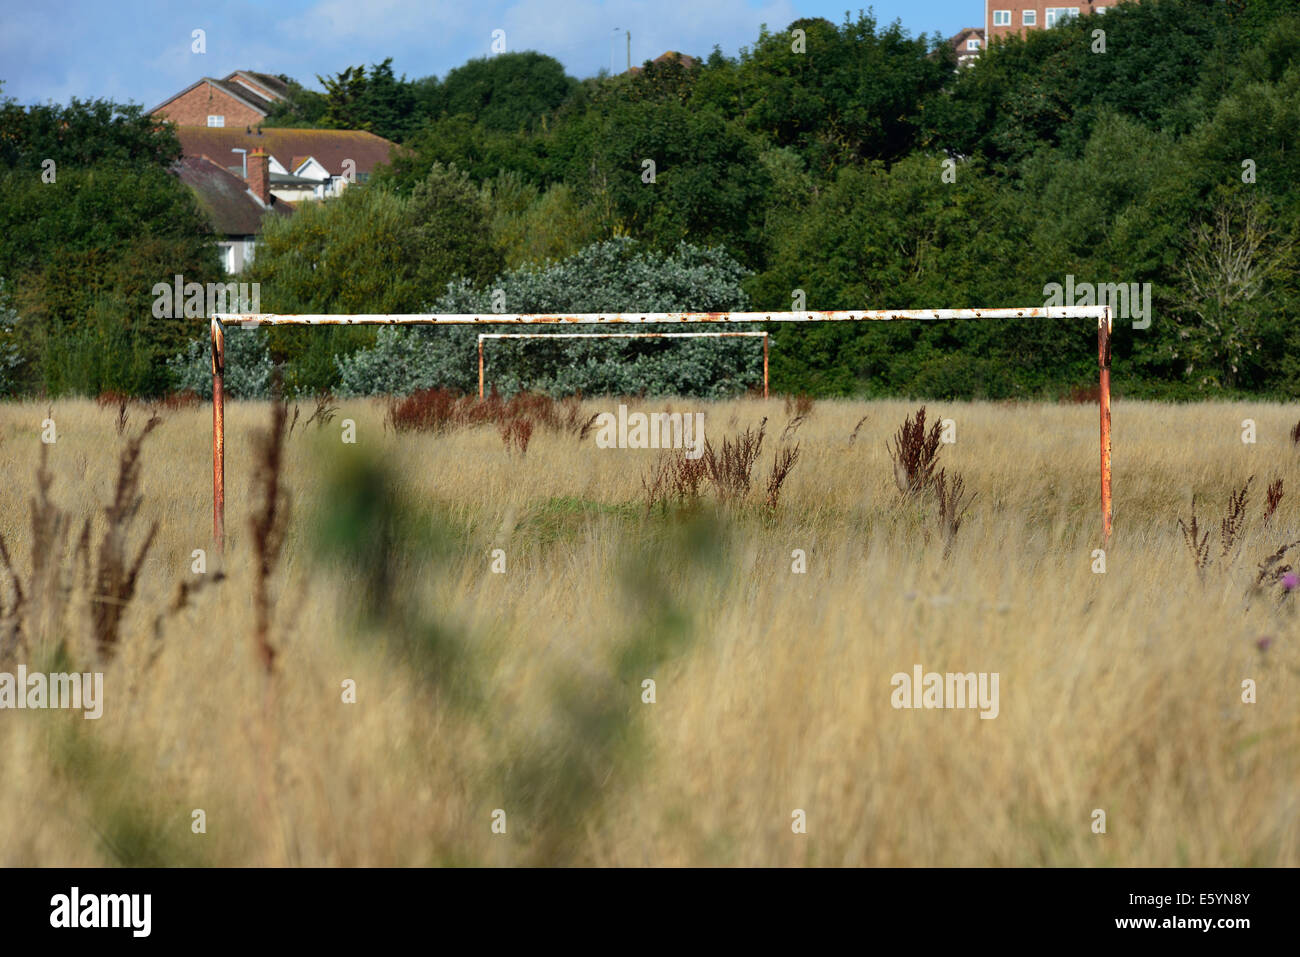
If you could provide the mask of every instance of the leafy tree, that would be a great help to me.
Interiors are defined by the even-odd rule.
[[[414,121],[415,93],[404,77],[400,81],[393,76],[390,57],[372,67],[368,75],[364,66],[350,67],[331,77],[317,77],[325,89],[323,114],[320,118],[321,125],[326,128],[367,130],[392,141],[404,140]]]
[[[278,78],[287,84],[289,91],[288,99],[277,101],[273,104],[268,116],[262,125],[268,128],[324,128],[324,120],[328,105],[326,96],[313,90],[307,89],[296,81],[284,75]]]
[[[1150,284],[1152,312],[1137,329],[1130,320],[1116,327],[1126,330],[1114,342],[1115,361],[1124,365],[1126,388],[1137,378],[1179,379],[1173,361],[1175,328],[1169,323],[1185,237],[1204,204],[1203,173],[1173,137],[1156,132],[1114,111],[1100,112],[1090,137],[1078,157],[1060,151],[1039,155],[1025,164],[1022,188],[1018,191],[1024,215],[1034,224],[1023,257],[1027,293],[1074,275],[1078,283]]]
[[[677,54],[658,61],[647,61],[637,70],[620,78],[626,82],[625,97],[633,102],[646,101],[660,102],[673,99],[682,104],[690,101],[695,84],[702,72],[698,62],[688,66]],[[616,81],[613,89],[619,89]]]
[[[1042,148],[1061,146],[1074,153],[1082,149],[1099,114],[1116,112],[1155,130],[1185,131],[1221,93],[1228,65],[1239,50],[1240,38],[1222,5],[1189,0],[1164,0],[1158,3],[1125,4],[1109,7],[1106,14],[1077,17],[1048,30],[1031,31],[1024,39],[1014,36],[991,44],[972,68],[961,71],[949,97],[937,98],[931,105],[934,144],[963,155],[979,154],[994,163],[1015,165]],[[1094,52],[1094,30],[1105,32],[1105,53]]]
[[[1283,304],[1300,290],[1300,268],[1295,264],[1296,237],[1286,235],[1273,221],[1267,206],[1256,194],[1236,191],[1219,199],[1208,221],[1198,223],[1185,244],[1178,304],[1174,319],[1178,333],[1174,355],[1183,365],[1186,376],[1199,388],[1232,389],[1245,385],[1258,388],[1284,355],[1283,343],[1297,344]]]
[[[322,122],[326,128],[368,129],[369,119],[365,112],[365,104],[367,85],[366,69],[364,65],[348,67],[339,73],[328,77],[316,76],[325,90],[325,109]]]
[[[448,115],[467,115],[486,131],[515,132],[537,128],[545,116],[559,107],[574,91],[577,81],[566,75],[562,65],[554,58],[535,52],[527,51],[471,60],[448,73],[441,87],[442,107]]]
[[[454,279],[461,278],[474,282],[486,281],[500,270],[503,259],[493,244],[486,206],[481,195],[464,172],[454,167],[436,165],[412,193],[406,205],[407,230],[404,237],[415,263],[413,279],[419,292],[427,301]]]
[[[749,129],[770,138],[776,145],[796,148],[813,169],[826,173],[843,164],[868,159],[897,160],[915,146],[923,126],[921,116],[929,99],[945,88],[953,74],[953,57],[946,44],[931,44],[925,37],[911,38],[896,22],[881,30],[871,14],[860,14],[856,22],[848,18],[838,27],[821,18],[797,20],[781,33],[762,32],[753,49],[743,51],[737,64],[715,56],[698,83],[700,99],[739,117]],[[795,29],[804,31],[802,52],[796,48]]]
[[[1248,185],[1269,196],[1280,205],[1293,209],[1300,207],[1300,152],[1295,148],[1300,139],[1300,56],[1298,52],[1294,65],[1286,68],[1277,79],[1243,83],[1219,101],[1211,117],[1187,138],[1197,176],[1197,185],[1203,190],[1210,185],[1227,184]],[[1250,160],[1252,184],[1243,184],[1245,160]]]
[[[790,309],[797,290],[802,291],[807,308],[825,310],[956,307],[1041,303],[1040,287],[1027,289],[1022,277],[1028,226],[1018,215],[1014,195],[978,164],[963,164],[950,184],[942,180],[943,157],[916,154],[887,169],[881,162],[847,168],[800,214],[789,219],[778,237],[771,267],[749,284],[759,308]],[[1025,394],[1041,388],[1044,374],[1059,374],[1073,362],[1087,359],[1077,342],[1067,344],[1058,330],[1026,325],[1010,333],[987,324],[843,323],[776,330],[773,388],[827,394],[916,394],[942,397]]]
[[[429,76],[411,82],[414,114],[414,128],[419,128],[442,115],[446,106],[441,82],[437,76]]]
[[[391,65],[391,57],[372,67],[364,98],[364,108],[371,131],[389,140],[398,141],[405,140],[414,120],[415,96],[410,84],[403,77],[399,80],[394,77]]]
[[[73,98],[67,106],[53,104],[22,107],[11,99],[0,100],[0,168],[41,171],[43,161],[54,159],[56,173],[65,168],[79,168],[94,164],[102,166],[142,165],[165,167],[180,156],[181,149],[172,127],[144,113],[139,105],[124,105],[101,99],[83,100]]]
[[[712,109],[695,110],[672,98],[658,100],[620,100],[609,103],[585,141],[586,153],[572,156],[566,180],[589,189],[598,205],[607,204],[615,219],[611,227],[669,250],[688,238],[712,244],[726,244],[751,259],[761,244],[758,229],[768,186],[768,169],[759,161],[760,143],[739,125]]]
[[[584,312],[744,309],[743,268],[723,251],[684,245],[668,254],[646,249],[628,238],[593,245],[560,262],[508,271],[482,287],[458,281],[433,305],[436,312],[491,313],[494,295],[499,289],[510,312]],[[566,339],[561,345],[538,340],[517,343],[505,340],[494,343],[491,364],[493,386],[508,394],[523,388],[555,394],[667,394],[720,396],[734,394],[761,380],[761,357],[746,340],[600,340],[588,344]],[[471,327],[415,328],[386,327],[380,331],[375,347],[341,359],[342,389],[349,394],[395,394],[433,386],[475,390],[477,329]]]
[[[1035,220],[1035,258],[1066,270],[1109,264],[1133,279],[1163,279],[1177,260],[1183,229],[1201,203],[1202,190],[1196,185],[1200,176],[1176,141],[1109,110],[1100,116],[1084,148],[1077,157],[1057,153],[1041,156],[1026,166],[1022,198]]]
[[[6,361],[17,351],[19,362],[6,364],[10,388],[91,394],[109,388],[138,393],[157,393],[168,387],[162,360],[185,341],[190,326],[183,317],[156,319],[152,314],[154,285],[182,273],[187,281],[205,282],[219,277],[220,268],[209,222],[190,193],[167,169],[181,152],[172,127],[143,114],[138,106],[74,99],[67,105],[20,107],[11,100],[0,101],[0,269],[17,316],[6,328]]]
[[[268,220],[249,278],[262,284],[261,303],[269,311],[292,313],[410,313],[426,311],[428,303],[454,279],[463,275],[485,280],[500,268],[501,258],[492,243],[486,210],[479,194],[461,171],[436,166],[408,198],[373,186],[349,188],[337,199],[301,205],[293,218]],[[323,329],[275,328],[267,336],[274,360],[290,363],[286,388],[307,393],[332,388],[337,378],[335,357],[373,341],[372,330],[339,328]]]
[[[408,140],[409,151],[394,156],[390,165],[380,168],[374,179],[380,185],[402,192],[408,192],[425,179],[436,165],[455,166],[465,171],[476,182],[480,183],[506,171],[516,171],[530,182],[541,184],[543,177],[539,143],[528,134],[494,131],[477,124],[469,116],[459,115],[439,119],[425,126]]]
[[[12,296],[21,315],[16,334],[25,359],[24,388],[43,388],[56,393],[96,393],[107,388],[155,394],[167,388],[161,362],[187,339],[195,320],[180,317],[156,319],[152,314],[154,285],[182,274],[186,281],[208,282],[221,276],[210,225],[189,191],[162,169],[136,165],[127,176],[115,168],[61,169],[54,183],[44,182],[37,171],[0,172],[0,273],[15,277]]]
[[[590,202],[584,202],[569,184],[557,183],[542,191],[515,172],[504,172],[483,185],[483,198],[490,212],[493,242],[502,253],[507,267],[512,268],[528,263],[538,263],[566,258],[593,242],[605,237],[598,212]]]
[[[185,247],[183,258],[188,261],[196,250],[212,243],[211,227],[190,192],[173,176],[158,168],[141,167],[124,176],[119,170],[96,168],[90,169],[68,168],[60,171],[54,183],[44,182],[38,171],[0,170],[0,274],[14,276],[43,267],[59,252],[110,251],[127,242],[147,238],[173,240]]]
[[[408,227],[403,200],[385,191],[367,186],[350,188],[337,199],[301,205],[291,218],[267,217],[248,279],[261,283],[261,307],[267,311],[287,313],[415,312],[419,302],[411,279],[415,264],[403,239]],[[373,338],[373,332],[362,328],[282,328],[269,329],[267,339],[276,361],[291,363],[285,384],[290,391],[314,392],[328,389],[333,381],[333,355],[360,347]]]

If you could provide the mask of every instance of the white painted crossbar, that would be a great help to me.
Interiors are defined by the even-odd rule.
[[[584,314],[377,314],[338,315],[326,314],[215,314],[211,317],[226,325],[414,325],[585,324],[728,323],[862,321],[1043,318],[1048,319],[1092,318],[1101,321],[1109,316],[1109,306],[1070,307],[1055,306],[1030,308],[783,312],[588,313]]]

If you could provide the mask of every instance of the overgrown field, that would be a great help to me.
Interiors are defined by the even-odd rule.
[[[527,403],[489,413],[435,398],[406,416],[370,400],[289,411],[276,442],[270,402],[228,405],[228,538],[223,556],[212,547],[210,412],[204,405],[168,409],[131,456],[150,411],[84,401],[0,405],[0,670],[104,672],[103,717],[72,710],[0,710],[0,865],[193,864],[234,865],[1300,865],[1300,634],[1294,594],[1300,547],[1267,560],[1300,537],[1300,452],[1291,435],[1297,409],[1273,404],[1114,405],[1114,537],[1101,542],[1096,404],[931,404],[928,418],[953,420],[935,463],[965,490],[946,527],[934,481],[907,496],[886,447],[916,404],[825,402],[801,409],[786,401],[627,403],[631,410],[702,411],[716,464],[746,430],[763,436],[748,491],[723,477],[686,475],[659,451],[597,448],[590,419],[618,402]],[[999,674],[999,710],[894,708],[892,677],[923,671]],[[783,484],[771,495],[773,457],[799,446]],[[41,443],[44,419],[53,418],[56,442]],[[1244,419],[1254,420],[1256,442],[1242,443]],[[1229,500],[1254,475],[1243,503]]]

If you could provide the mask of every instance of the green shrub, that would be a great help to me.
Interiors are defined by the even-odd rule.
[[[225,368],[223,387],[229,397],[243,399],[264,399],[269,397],[273,370],[273,365],[263,332],[259,329],[229,328],[225,337]],[[209,340],[205,338],[190,343],[186,350],[167,363],[175,388],[181,391],[190,390],[208,400],[212,394],[211,353]]]
[[[743,309],[748,302],[741,286],[745,270],[723,250],[683,245],[670,254],[644,249],[628,238],[594,244],[561,262],[510,270],[483,288],[464,280],[451,284],[433,306],[438,313],[492,313],[496,291],[505,311],[522,313],[660,311],[717,311]],[[547,343],[541,340],[499,340],[490,342],[488,368],[492,386],[505,395],[526,389],[555,395],[575,393],[730,396],[761,381],[761,354],[755,342],[746,340],[646,340]],[[477,390],[477,327],[415,328],[386,327],[379,332],[375,347],[340,359],[341,392],[350,395],[401,394],[438,385],[466,391]],[[529,331],[547,332],[546,327],[529,327]],[[563,332],[582,331],[565,325]]]

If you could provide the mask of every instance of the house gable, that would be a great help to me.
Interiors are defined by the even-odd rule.
[[[331,174],[324,166],[313,157],[308,157],[296,166],[293,170],[294,175],[316,179],[322,179],[330,176]]]
[[[175,123],[179,126],[224,127],[246,126],[261,123],[269,113],[271,103],[240,87],[234,87],[211,78],[203,78],[190,87],[151,110],[150,114]]]
[[[950,39],[949,43],[955,54],[959,65],[969,65],[980,56],[985,47],[985,34],[982,29],[975,27],[966,27]]]

